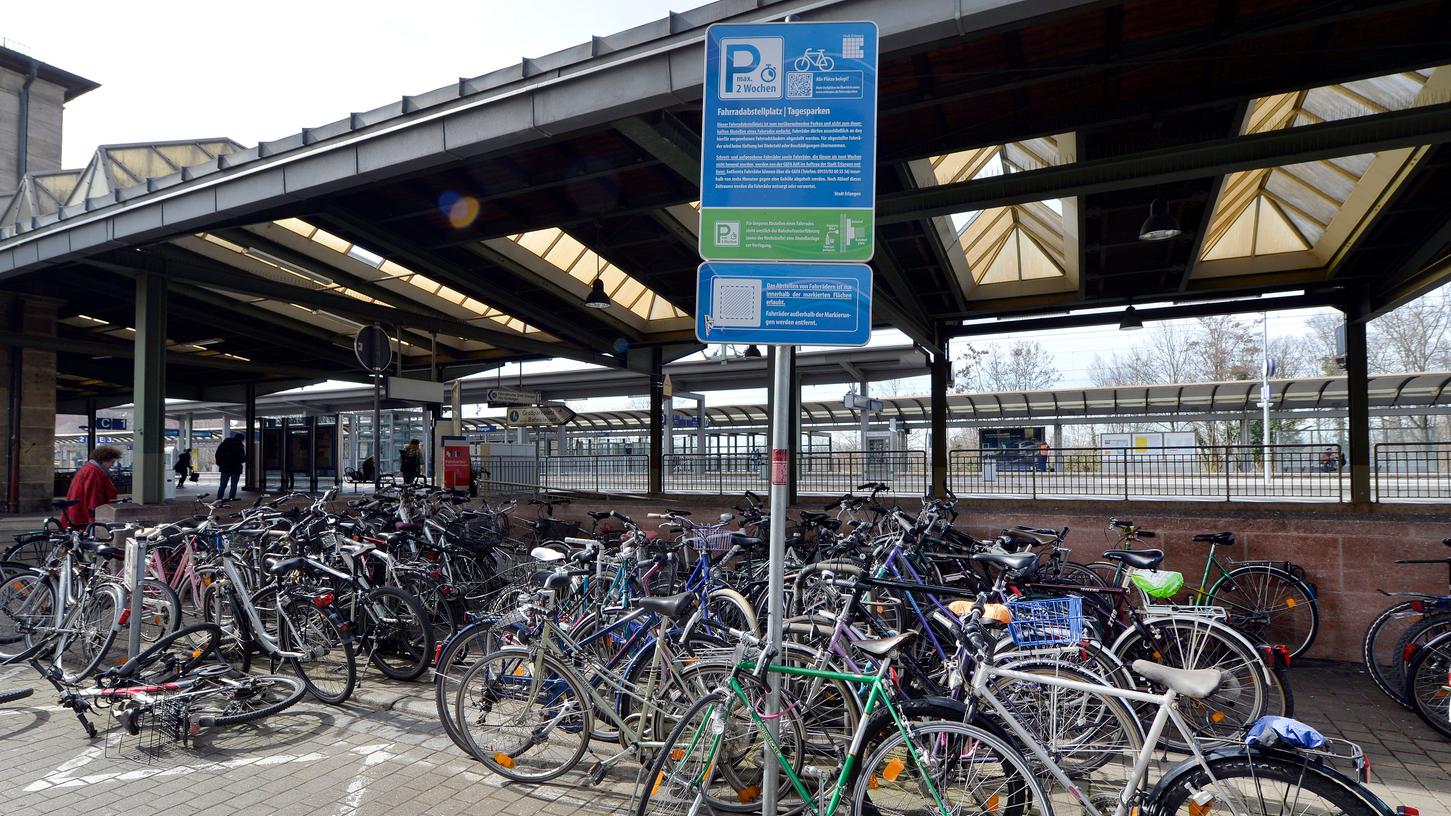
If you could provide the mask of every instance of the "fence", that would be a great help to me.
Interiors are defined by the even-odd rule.
[[[1269,499],[1343,501],[1346,494],[1346,473],[1340,466],[1339,446],[1303,445],[1270,446],[1271,479],[1264,479],[1264,446],[1222,446],[1164,449],[1085,448],[1053,449],[1043,456],[1036,450],[956,450],[949,453],[949,486],[957,495],[1041,498],[1147,498],[1221,500]]]
[[[1373,451],[1373,486],[1377,501],[1451,501],[1451,443],[1381,443],[1375,445]]]
[[[474,459],[473,466],[483,488],[493,496],[532,491],[535,487],[558,490],[578,490],[602,493],[645,493],[649,486],[649,455],[639,454],[591,456],[496,456]],[[839,496],[865,482],[886,482],[898,495],[919,496],[926,492],[929,483],[926,452],[918,450],[798,454],[798,493]],[[749,489],[761,494],[770,487],[769,452],[726,454],[672,454],[664,457],[663,488],[666,493],[698,493],[718,495],[738,495]]]

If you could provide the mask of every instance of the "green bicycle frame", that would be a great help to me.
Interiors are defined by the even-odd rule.
[[[857,761],[871,716],[878,706],[884,706],[891,716],[898,731],[903,737],[914,765],[923,769],[923,761],[915,746],[899,709],[892,703],[888,683],[884,675],[866,675],[811,668],[773,664],[768,667],[768,672],[782,675],[840,681],[869,688],[861,719],[847,755],[833,787],[831,798],[824,810],[818,808],[813,797],[780,749],[779,745],[746,693],[735,675],[728,683],[735,700],[727,702],[727,714],[732,702],[743,705],[802,801],[818,816],[834,816],[839,806],[849,777]],[[948,811],[929,775],[924,775],[922,780],[936,802],[939,814],[947,816]],[[720,746],[721,735],[717,735],[710,751],[711,759],[698,783],[703,785],[707,781],[704,776],[714,767],[714,757]],[[739,670],[754,671],[757,666],[749,660],[738,665]],[[702,732],[698,731],[691,739],[690,749],[698,743]]]

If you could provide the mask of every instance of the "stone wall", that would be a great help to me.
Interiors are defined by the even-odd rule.
[[[1099,502],[961,502],[958,527],[981,538],[1018,524],[1070,529],[1066,544],[1073,549],[1072,559],[1084,563],[1099,560],[1114,540],[1107,536],[1108,517],[1129,518],[1159,534],[1150,544],[1165,550],[1167,567],[1183,572],[1188,584],[1197,585],[1205,564],[1207,545],[1192,542],[1194,533],[1228,531],[1236,533],[1236,546],[1218,550],[1222,558],[1291,560],[1303,567],[1319,591],[1322,629],[1308,657],[1359,662],[1363,633],[1373,617],[1392,602],[1379,591],[1447,592],[1447,567],[1432,565],[1395,565],[1397,559],[1451,558],[1451,550],[1440,542],[1451,535],[1451,509],[1444,505],[1404,506],[1383,505],[1364,511],[1341,506],[1319,508],[1287,505]],[[645,527],[647,514],[666,507],[690,509],[697,519],[712,519],[738,499],[723,501],[700,497],[679,497],[655,502],[580,501],[555,508],[557,517],[588,523],[584,510],[611,508],[626,514]],[[821,502],[812,500],[791,508],[793,518],[802,509],[819,510]],[[518,517],[533,517],[533,508],[522,508]]]
[[[21,393],[19,467],[19,513],[41,512],[48,508],[54,488],[54,439],[56,404],[56,354],[52,351],[24,347],[19,354],[21,368],[20,389]],[[56,336],[56,301],[49,298],[0,292],[0,326],[30,335]],[[10,474],[11,370],[12,356],[10,347],[0,346],[0,511],[8,507]],[[19,316],[15,312],[19,298]]]

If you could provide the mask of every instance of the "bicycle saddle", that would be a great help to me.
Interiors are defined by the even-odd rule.
[[[1006,532],[1011,535],[1017,536],[1019,535],[1033,539],[1036,543],[1043,544],[1051,543],[1057,541],[1060,536],[1060,531],[1046,528],[1035,528],[1019,525]]]
[[[287,558],[267,558],[265,562],[268,572],[273,575],[282,575],[297,569],[304,569],[308,567],[309,563],[306,557],[299,556]]]
[[[102,558],[108,558],[118,560],[124,560],[125,556],[125,548],[102,544],[96,547],[95,551],[96,555]]]
[[[1164,551],[1156,549],[1147,549],[1134,551],[1124,550],[1116,550],[1104,553],[1104,558],[1115,561],[1120,561],[1128,566],[1140,569],[1156,569],[1162,562],[1164,558]]]
[[[637,607],[645,610],[654,612],[672,620],[678,620],[686,616],[694,611],[697,599],[694,593],[686,592],[675,595],[656,597],[646,597],[638,599],[636,603]]]
[[[51,508],[61,509],[65,509],[76,505],[80,503],[80,499],[54,499],[51,503]]]
[[[884,638],[856,641],[852,645],[864,652],[879,659],[884,658],[896,650],[904,643],[918,633],[914,629],[897,635]]]
[[[1223,679],[1223,672],[1216,669],[1187,670],[1163,665],[1146,660],[1140,659],[1133,662],[1132,667],[1135,672],[1151,682],[1167,687],[1184,696],[1196,699],[1203,699],[1217,691]]]
[[[587,511],[587,515],[591,518],[597,521],[601,521],[611,516],[611,511]]]
[[[732,536],[732,543],[743,548],[753,548],[761,546],[765,543],[764,539],[757,537],[751,537],[735,532]]]
[[[976,553],[969,556],[970,560],[982,563],[998,566],[1010,573],[1023,573],[1032,571],[1037,568],[1038,558],[1036,554],[1029,552],[1020,552],[1018,553]]]
[[[1194,535],[1193,540],[1197,542],[1211,543],[1217,545],[1232,545],[1236,539],[1234,532],[1219,532],[1217,533],[1203,533]]]
[[[814,524],[818,524],[831,517],[826,513],[820,513],[808,511],[802,511],[800,515],[803,522]]]

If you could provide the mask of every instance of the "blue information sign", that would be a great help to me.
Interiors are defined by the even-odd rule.
[[[717,24],[707,29],[702,147],[700,253],[707,260],[767,260],[833,262],[871,260],[874,249],[878,29],[873,22]]]
[[[862,346],[870,340],[872,271],[864,264],[729,263],[702,263],[698,271],[696,335],[702,343],[727,344]]]

